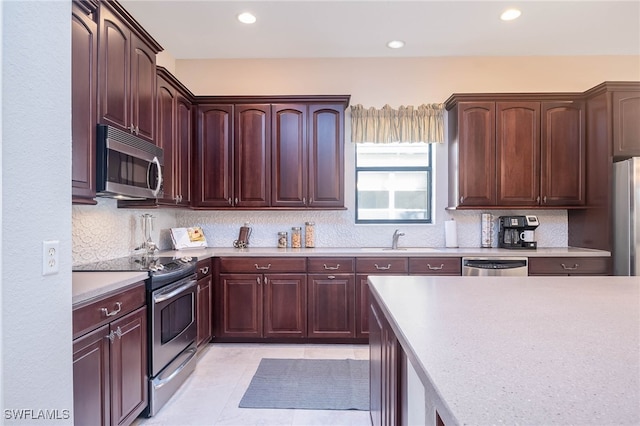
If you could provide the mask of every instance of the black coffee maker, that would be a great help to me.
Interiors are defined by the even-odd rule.
[[[498,247],[510,249],[537,249],[537,243],[534,239],[535,235],[534,230],[539,226],[539,222],[537,216],[529,215],[524,216],[500,216],[498,220],[499,225],[498,242]]]

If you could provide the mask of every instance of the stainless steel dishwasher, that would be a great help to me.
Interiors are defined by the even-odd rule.
[[[524,257],[462,257],[462,276],[528,276],[528,258]]]

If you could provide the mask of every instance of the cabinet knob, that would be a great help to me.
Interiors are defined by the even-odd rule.
[[[537,204],[540,204],[540,196],[537,196],[536,201]]]
[[[135,134],[135,127],[133,123],[132,122],[129,128],[130,133]]]
[[[115,333],[120,340],[124,334],[119,326],[118,326],[115,332]]]
[[[543,203],[546,204],[547,202],[547,196],[544,196],[543,199]]]
[[[237,205],[239,200],[238,199],[236,196],[235,201],[235,205]]]
[[[459,201],[461,205],[462,204],[464,200],[464,196],[460,196],[460,197]]]
[[[114,331],[112,330],[106,337],[109,339],[111,343],[113,343],[115,339],[116,335]]]
[[[260,277],[257,277],[256,280],[257,284],[260,285],[261,284]]]
[[[232,198],[228,198],[228,204],[231,205],[232,205]]]

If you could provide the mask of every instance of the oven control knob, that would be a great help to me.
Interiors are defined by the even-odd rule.
[[[155,272],[159,269],[155,266],[150,266],[149,269],[150,271]]]
[[[157,270],[162,270],[166,267],[163,264],[159,264],[156,266]]]
[[[192,259],[192,257],[186,256],[180,259],[183,263],[187,263],[191,261]]]

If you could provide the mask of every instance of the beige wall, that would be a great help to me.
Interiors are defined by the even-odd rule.
[[[240,60],[179,60],[175,62],[177,77],[196,95],[321,94],[351,94],[351,103],[380,107],[387,103],[393,105],[443,102],[453,93],[480,92],[496,92],[583,91],[607,80],[640,80],[640,56],[577,56],[573,57],[438,57],[416,58],[306,59]]]

